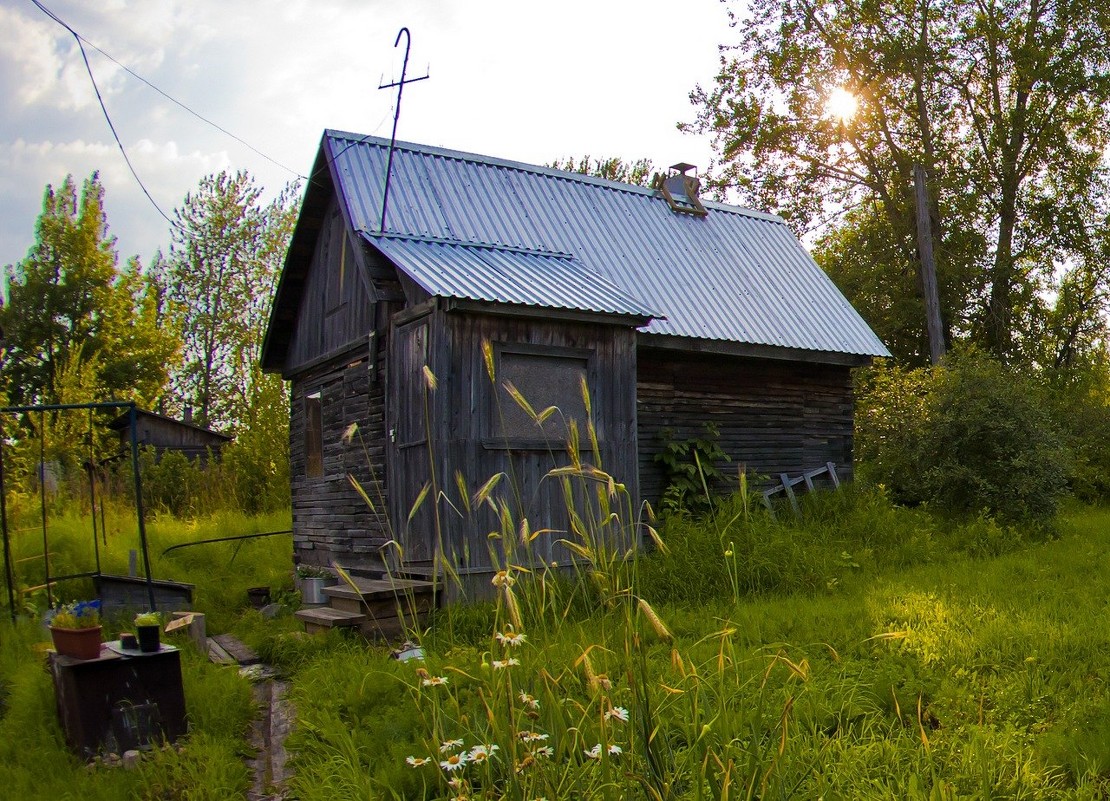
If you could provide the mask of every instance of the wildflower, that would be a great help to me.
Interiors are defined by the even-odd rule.
[[[452,790],[459,792],[465,789],[465,781],[457,777],[452,777],[447,783]]]
[[[510,587],[515,583],[515,579],[510,574],[508,570],[501,570],[496,573],[491,580],[491,584],[496,587]]]
[[[468,752],[460,752],[449,756],[444,760],[440,761],[440,767],[447,772],[452,772],[463,767],[469,759]]]
[[[504,633],[499,632],[494,635],[500,643],[507,646],[516,647],[524,643],[526,639],[526,635],[522,633],[514,634],[511,630]]]
[[[463,739],[453,739],[444,742],[439,749],[441,753],[445,753],[449,751],[463,746]]]
[[[601,743],[597,743],[593,748],[583,751],[587,757],[595,760],[600,759],[602,746]],[[608,754],[615,756],[619,755],[623,752],[620,746],[614,744],[607,747]]]
[[[406,759],[407,764],[415,768],[420,767],[432,761],[431,759],[423,757],[408,756]]]
[[[537,699],[531,695],[521,690],[519,693],[520,701],[526,706],[532,709],[538,709],[540,705]]]
[[[623,723],[627,723],[629,719],[629,713],[627,709],[622,707],[611,707],[605,714],[605,719],[610,720],[615,719]]]
[[[489,745],[477,745],[470,750],[468,757],[468,761],[480,763],[485,761],[491,757],[495,751],[499,750],[499,746],[495,744]]]
[[[448,683],[448,677],[442,676],[431,676],[422,680],[422,685],[426,687],[439,686],[444,685]]]
[[[518,658],[510,658],[506,660],[492,660],[491,664],[494,669],[501,669],[513,666],[518,666],[521,664]]]
[[[549,735],[535,732],[529,730],[525,730],[518,733],[518,738],[524,742],[541,742],[548,739]]]
[[[551,758],[554,754],[554,749],[550,746],[541,746],[531,751],[532,756],[537,757],[546,757]]]

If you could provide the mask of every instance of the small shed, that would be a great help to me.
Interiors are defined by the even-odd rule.
[[[272,307],[261,366],[292,381],[291,466],[295,550],[303,562],[380,566],[379,549],[391,538],[401,542],[409,565],[447,559],[459,572],[492,570],[488,523],[459,514],[458,475],[473,488],[499,472],[512,479],[517,514],[533,529],[569,527],[558,484],[543,478],[553,468],[567,463],[565,421],[593,422],[604,469],[626,484],[634,500],[659,500],[666,480],[655,457],[664,446],[663,430],[680,439],[702,435],[704,423],[713,422],[732,461],[757,474],[795,473],[830,461],[851,472],[853,417],[851,369],[890,354],[778,216],[703,200],[686,164],[649,189],[538,166],[416,144],[398,143],[392,157],[387,218],[381,221],[389,140],[327,130],[322,140]],[[561,411],[538,426],[514,401],[512,386],[537,410],[555,405]],[[354,476],[372,498],[373,509],[356,493],[348,476]],[[543,558],[566,562],[568,555],[554,544]],[[427,486],[434,490],[415,516],[410,511]],[[589,411],[580,387],[589,388]]]
[[[136,409],[136,437],[139,445],[153,448],[157,452],[174,451],[182,453],[191,460],[206,460],[209,452],[218,457],[224,446],[233,439],[229,436],[195,424],[188,420],[180,420],[148,411]],[[131,433],[130,414],[126,413],[114,419],[107,426],[119,433],[121,448],[129,451],[131,444]]]

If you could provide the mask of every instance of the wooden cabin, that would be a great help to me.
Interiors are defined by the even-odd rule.
[[[261,365],[292,382],[291,443],[294,544],[301,562],[380,566],[383,543],[399,542],[407,565],[432,564],[440,555],[461,572],[489,572],[499,559],[492,511],[467,512],[456,477],[462,475],[471,494],[489,477],[503,473],[507,501],[532,530],[568,528],[561,487],[547,473],[568,462],[566,422],[576,420],[583,460],[592,462],[585,420],[594,422],[602,468],[627,487],[631,504],[658,500],[665,488],[659,453],[665,428],[676,440],[699,436],[712,421],[732,462],[758,474],[796,473],[830,461],[851,473],[853,425],[852,368],[890,354],[778,217],[702,199],[684,164],[649,188],[434,147],[397,142],[382,215],[389,140],[327,130],[322,140],[271,312]],[[538,411],[554,405],[560,410],[538,425],[511,396],[510,384]],[[537,542],[544,560],[567,560],[550,535]],[[364,487],[371,505],[355,490],[349,475]]]
[[[158,453],[173,451],[182,453],[190,460],[206,461],[210,453],[217,457],[232,438],[227,435],[194,424],[189,420],[181,420],[144,410],[136,409],[136,436],[139,445],[152,448]],[[124,413],[108,423],[108,428],[119,433],[121,451],[131,452],[131,430],[130,413]]]

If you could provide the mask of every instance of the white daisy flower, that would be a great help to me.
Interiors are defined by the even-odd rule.
[[[526,636],[523,632],[518,634],[510,631],[503,632],[497,632],[495,635],[496,639],[503,645],[513,647],[521,646],[526,640]]]
[[[442,676],[433,676],[422,679],[422,686],[428,687],[446,685],[448,682],[448,677]]]
[[[463,746],[463,739],[453,739],[444,742],[439,749],[441,753],[445,753]]]
[[[452,772],[461,768],[469,761],[469,757],[466,751],[448,756],[445,760],[440,761],[440,767],[447,772]]]
[[[628,722],[629,718],[629,713],[627,709],[623,707],[612,707],[605,713],[605,717],[608,721],[614,719],[624,723]]]
[[[408,756],[406,759],[407,764],[415,768],[420,767],[432,761],[431,759],[422,757]]]
[[[537,699],[531,695],[521,690],[519,694],[520,701],[526,706],[532,709],[538,709],[540,705]]]

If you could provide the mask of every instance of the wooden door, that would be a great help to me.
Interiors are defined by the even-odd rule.
[[[394,535],[402,545],[404,562],[409,563],[430,563],[436,556],[436,537],[433,493],[429,491],[420,506],[416,506],[423,490],[430,480],[430,443],[428,423],[435,418],[431,413],[432,395],[426,386],[425,368],[429,363],[431,328],[431,317],[426,314],[394,326],[391,338],[392,346],[389,379],[389,487],[390,517]]]

